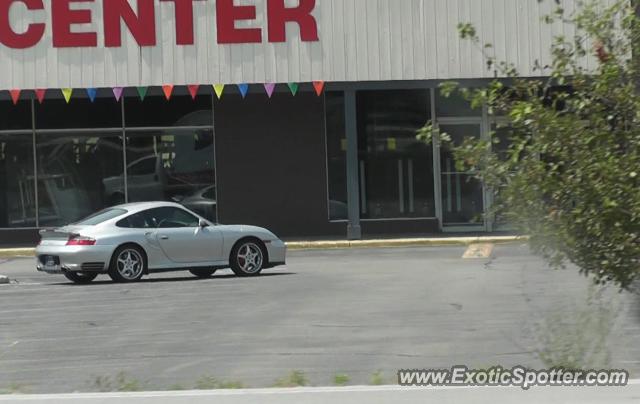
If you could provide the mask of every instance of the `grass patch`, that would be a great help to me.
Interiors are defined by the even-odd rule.
[[[238,381],[221,381],[209,375],[206,375],[199,378],[194,387],[197,390],[204,390],[227,389],[242,389],[247,387],[242,382]]]
[[[381,371],[377,371],[371,375],[370,381],[370,385],[372,385],[377,386],[385,384],[384,377]]]
[[[125,372],[118,372],[115,377],[107,376],[96,376],[90,384],[91,391],[104,392],[131,392],[142,391],[143,389],[142,383],[137,379],[132,377]]]
[[[284,377],[279,379],[274,383],[273,387],[286,388],[308,386],[308,380],[303,372],[298,370],[294,370]]]
[[[26,385],[21,384],[17,383],[10,383],[7,387],[3,388],[0,388],[0,395],[19,394],[23,394],[27,393],[27,390]]]
[[[348,384],[350,380],[350,378],[348,375],[344,374],[336,374],[333,381],[334,385],[339,386],[344,386]]]

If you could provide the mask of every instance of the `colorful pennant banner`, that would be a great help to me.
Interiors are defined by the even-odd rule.
[[[12,89],[14,90],[10,90],[10,95],[14,105],[17,105],[21,92],[21,90],[17,89]]]
[[[89,98],[92,103],[95,101],[97,94],[97,89],[95,88],[87,88],[86,91]]]
[[[276,84],[274,83],[265,83],[264,86],[266,92],[268,96],[268,98],[271,98],[275,90]]]
[[[188,90],[193,100],[195,100],[199,89],[200,85],[188,85]]]
[[[113,89],[113,93],[117,102],[119,102],[122,96],[124,89],[123,87],[114,87]]]
[[[288,86],[293,96],[297,96],[296,95],[299,89],[299,85],[296,83],[288,83]]]
[[[171,98],[174,87],[174,85],[164,85],[162,86],[163,92],[167,100],[170,100]]]
[[[246,96],[248,93],[249,89],[249,85],[245,83],[241,84],[238,84],[238,87],[243,99],[247,97]]]
[[[223,84],[215,84],[213,85],[214,91],[218,99],[220,99],[222,98],[225,87],[225,85]]]
[[[73,89],[71,88],[62,88],[61,91],[66,102],[69,103],[73,92]]]
[[[141,100],[142,101],[144,101],[148,91],[148,87],[137,87],[136,89]]]
[[[320,96],[322,95],[324,89],[325,83],[324,81],[313,81],[313,85],[315,89],[317,95]]]
[[[36,89],[35,91],[36,97],[39,103],[42,104],[44,100],[46,92],[46,89]]]

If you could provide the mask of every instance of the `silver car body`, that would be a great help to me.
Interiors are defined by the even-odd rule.
[[[36,264],[39,271],[51,273],[80,272],[95,272],[106,273],[116,249],[125,244],[136,244],[143,249],[147,257],[148,272],[201,268],[226,268],[230,266],[230,257],[233,247],[241,240],[248,238],[258,239],[264,244],[267,254],[264,267],[269,268],[285,264],[286,256],[286,245],[270,231],[259,227],[243,225],[218,225],[210,222],[179,204],[168,202],[144,202],[121,205],[113,208],[124,209],[126,213],[93,226],[83,226],[71,225],[52,230],[41,231],[42,240],[36,249]],[[171,207],[185,210],[205,223],[207,227],[167,228],[125,228],[116,226],[117,222],[133,214],[147,210],[161,207]],[[96,240],[95,245],[66,245],[71,236],[89,237]]]

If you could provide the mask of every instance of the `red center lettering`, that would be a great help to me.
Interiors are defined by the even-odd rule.
[[[235,27],[235,22],[241,20],[255,20],[257,14],[255,6],[235,6],[233,0],[217,0],[216,4],[218,43],[223,44],[258,43],[262,43],[262,33],[260,28],[244,28],[240,29]]]
[[[316,4],[316,0],[300,0],[298,7],[287,8],[285,4],[285,0],[268,0],[268,34],[269,42],[279,43],[280,42],[286,42],[286,22],[294,22],[298,24],[300,29],[301,40],[305,42],[312,42],[319,41],[317,22],[314,16],[311,14],[314,9]]]
[[[75,10],[70,10],[70,3],[75,2],[92,2],[95,0],[52,0],[52,19],[53,41],[53,46],[58,48],[75,47],[97,47],[97,34],[94,32],[72,32],[71,27],[75,24],[88,24],[92,22],[91,11],[87,9]]]
[[[170,1],[174,3],[175,10],[176,30],[176,43],[179,45],[191,45],[195,43],[194,34],[193,0],[159,0],[162,1]]]
[[[13,3],[24,3],[28,10],[42,10],[44,7],[42,0],[0,0],[0,42],[9,48],[22,49],[29,48],[34,46],[43,38],[45,31],[45,23],[35,23],[29,24],[25,32],[21,34],[15,32],[11,27],[9,16],[11,7]]]
[[[138,15],[135,14],[128,0],[107,0],[103,2],[104,22],[105,46],[110,47],[118,47],[122,45],[121,26],[123,20],[136,41],[141,46],[156,46],[155,6],[154,5],[154,0],[137,0],[138,11]]]

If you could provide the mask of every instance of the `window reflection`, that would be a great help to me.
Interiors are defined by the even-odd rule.
[[[345,115],[344,92],[329,92],[325,94],[326,122],[326,132],[328,167],[329,203],[329,212],[330,220],[348,220],[347,195],[346,164],[346,144],[347,146],[345,123]]]
[[[36,223],[35,206],[36,208],[33,168],[33,150],[32,135],[14,134],[5,134],[0,136],[0,228],[35,227]]]
[[[37,134],[38,182],[38,201],[40,226],[45,227],[62,225],[74,222],[94,212],[113,205],[120,201],[104,198],[104,181],[122,171],[123,159],[121,137],[114,133],[94,133],[67,135],[65,134]]]
[[[178,202],[209,220],[216,221],[217,213],[217,202],[215,184],[215,154],[212,130],[205,128],[194,130],[170,129],[155,131],[127,132],[127,172],[128,194],[129,202],[164,200]],[[105,191],[110,198],[123,192],[122,172],[118,177],[106,179]]]

